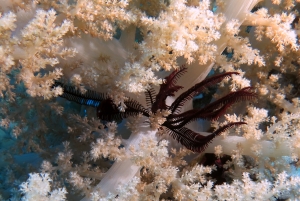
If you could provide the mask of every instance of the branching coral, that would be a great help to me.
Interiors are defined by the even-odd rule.
[[[300,111],[299,96],[299,26],[299,0],[189,0],[149,1],[141,0],[117,1],[57,0],[53,1],[39,0],[2,0],[0,7],[0,150],[1,154],[0,165],[1,199],[17,200],[30,198],[48,200],[54,199],[85,200],[231,200],[252,200],[299,199],[299,159],[300,153],[299,138],[299,115]],[[32,174],[26,183],[20,184],[28,178],[28,173],[43,171],[43,174]],[[195,97],[200,106],[194,108],[192,102]],[[255,97],[258,101],[248,103]],[[179,68],[186,63],[186,68]]]

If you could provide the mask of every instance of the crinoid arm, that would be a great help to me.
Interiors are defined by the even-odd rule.
[[[184,66],[181,66],[183,67],[177,69],[170,74],[169,76],[165,77],[164,82],[165,83],[160,84],[160,89],[158,93],[155,98],[155,102],[152,105],[152,109],[151,107],[152,112],[155,112],[160,109],[167,109],[166,100],[168,96],[174,96],[176,92],[183,88],[183,87],[176,85],[176,84],[178,80],[187,70],[188,69]]]
[[[155,93],[156,94],[155,90],[153,89],[151,85],[150,84],[151,88],[150,88],[145,91],[146,103],[147,107],[149,108],[153,107],[152,106],[156,100],[155,95],[156,97]]]
[[[234,74],[236,75],[240,74],[236,72],[228,72],[226,73],[220,74],[206,79],[199,83],[198,83],[186,91],[181,94],[172,104],[169,109],[170,109],[172,113],[178,113],[183,105],[197,95],[202,92],[203,92],[203,90],[207,88],[215,85],[219,83],[224,79],[229,77]]]
[[[63,94],[59,96],[70,101],[78,103],[78,104],[90,106],[97,107],[100,105],[100,102],[108,98],[108,95],[103,93],[98,93],[94,91],[90,90],[86,90],[85,94],[84,92],[83,94],[80,90],[73,86],[67,85],[57,81],[55,81],[54,85],[51,87],[55,87],[59,86],[62,87],[63,90]]]
[[[75,87],[73,86],[66,85],[60,82],[55,82],[54,87],[59,86],[63,88],[63,94],[59,96],[70,101],[75,102],[82,105],[92,106],[97,108],[97,117],[102,120],[107,121],[119,121],[125,118],[132,116],[136,116],[142,114],[145,116],[149,116],[148,112],[141,104],[136,101],[129,98],[124,103],[126,107],[125,111],[120,111],[118,107],[114,103],[112,99],[106,94],[100,93],[90,90],[88,90],[84,93],[83,93]]]
[[[205,136],[204,136],[189,129],[185,127],[184,127],[177,129],[168,128],[166,129],[169,135],[170,135],[181,144],[187,148],[195,152],[203,152],[212,141],[213,139],[221,134],[226,131],[235,126],[239,126],[247,123],[243,122],[233,122],[221,127],[214,132],[209,135]]]
[[[246,87],[234,92],[232,92],[221,98],[209,104],[203,108],[203,111],[206,112],[210,112],[218,110],[225,107],[225,110],[231,106],[235,103],[243,101],[249,101],[254,100],[257,96],[258,95],[254,92],[254,88],[252,87]],[[223,115],[223,113],[220,113],[220,115]]]
[[[252,100],[256,98],[256,95],[254,91],[253,93],[253,88],[249,87],[247,87],[242,89],[235,92],[232,92],[221,98],[209,104],[203,108],[201,109],[195,109],[184,112],[180,114],[173,114],[169,115],[168,119],[168,123],[174,128],[179,128],[184,126],[189,123],[198,119],[203,119],[212,121],[216,120],[221,116],[225,114],[226,110],[234,104],[238,102]]]
[[[102,102],[97,109],[97,117],[102,120],[107,121],[117,121],[122,120],[129,117],[134,116],[141,114],[147,117],[149,117],[148,111],[139,103],[137,101],[130,99],[129,99],[123,102],[126,106],[126,107],[124,111],[120,111],[110,98]]]

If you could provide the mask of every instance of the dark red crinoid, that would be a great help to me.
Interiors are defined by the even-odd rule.
[[[154,89],[146,90],[146,98],[148,109],[146,108],[136,101],[129,98],[124,103],[127,107],[124,112],[119,111],[110,98],[106,95],[95,95],[95,92],[87,91],[94,97],[89,97],[89,93],[81,96],[78,91],[69,95],[65,88],[62,97],[87,105],[91,100],[98,104],[92,105],[93,106],[97,106],[97,114],[98,118],[106,121],[121,120],[130,116],[135,116],[141,114],[147,117],[150,117],[150,113],[155,113],[161,110],[169,110],[170,114],[166,117],[166,121],[161,126],[164,130],[181,144],[193,151],[198,152],[202,152],[214,138],[223,132],[235,126],[246,124],[245,122],[236,122],[230,123],[221,127],[209,135],[208,136],[204,136],[191,130],[185,126],[190,123],[199,119],[203,119],[212,121],[217,119],[225,113],[227,109],[235,103],[242,101],[255,99],[256,95],[251,87],[247,87],[237,91],[232,92],[221,98],[208,104],[200,109],[193,109],[181,112],[182,106],[187,102],[193,99],[193,97],[201,93],[209,87],[214,86],[219,83],[225,78],[229,77],[234,74],[239,74],[236,72],[229,72],[213,76],[202,81],[181,94],[180,94],[170,106],[166,105],[166,100],[168,96],[175,96],[175,93],[181,89],[181,86],[176,85],[177,81],[188,69],[182,66],[181,68],[174,71],[168,76],[165,79],[164,83],[160,85],[160,90],[156,95]],[[74,94],[78,96],[74,99]]]

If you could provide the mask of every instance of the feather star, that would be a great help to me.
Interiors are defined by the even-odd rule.
[[[159,92],[155,95],[155,90],[152,88],[146,91],[146,99],[148,108],[146,108],[141,104],[135,100],[128,98],[124,103],[126,107],[125,111],[120,111],[111,98],[106,94],[97,93],[91,90],[87,90],[87,92],[83,94],[74,87],[65,85],[56,81],[53,87],[60,86],[63,88],[64,92],[61,96],[62,97],[80,104],[85,105],[92,106],[97,108],[97,115],[99,119],[106,121],[114,121],[121,120],[125,118],[142,114],[144,116],[150,118],[151,114],[155,114],[160,111],[164,110],[168,110],[169,114],[165,117],[165,121],[159,126],[158,130],[164,130],[181,144],[187,148],[195,152],[203,152],[205,149],[214,138],[232,127],[247,124],[244,122],[234,122],[223,126],[206,136],[204,136],[199,133],[193,131],[185,126],[190,123],[199,119],[202,119],[212,121],[217,120],[220,116],[224,115],[227,109],[235,103],[242,101],[251,100],[257,97],[252,87],[246,87],[234,92],[232,92],[219,99],[214,101],[199,109],[192,109],[184,112],[180,112],[184,104],[192,99],[197,95],[201,93],[209,87],[213,86],[221,82],[223,79],[239,73],[235,72],[229,72],[216,75],[206,79],[192,87],[178,96],[170,106],[166,105],[166,100],[168,96],[175,96],[176,92],[183,88],[183,87],[176,85],[178,79],[187,71],[187,67],[182,67],[172,72],[164,81],[160,86]]]

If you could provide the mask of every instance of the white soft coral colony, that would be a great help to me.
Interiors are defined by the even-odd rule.
[[[1,150],[0,169],[0,200],[225,200],[274,200],[283,199],[296,200],[300,199],[299,159],[300,155],[300,109],[299,92],[300,53],[299,49],[300,27],[300,0],[186,0],[153,1],[137,0],[132,1],[60,0],[18,1],[0,0],[0,126]],[[176,114],[171,111],[173,102],[185,91],[204,80],[210,74],[228,74],[232,75],[202,89],[197,95],[195,90],[185,100]],[[176,79],[177,85],[170,84],[160,105],[154,110],[155,99],[164,96],[163,86],[169,81],[161,79],[185,65],[187,72]],[[227,106],[242,99],[221,99],[227,94],[236,94],[246,89],[254,90],[258,101],[244,102],[231,107]],[[189,141],[202,139],[221,130],[223,135],[216,135],[201,148],[190,147],[183,134],[188,130],[198,134],[186,136]],[[171,134],[166,132],[168,122],[173,121],[172,126],[181,125],[182,119],[179,114],[186,114],[192,123],[177,129],[183,133]],[[206,111],[201,121],[189,111]],[[232,129],[221,129],[239,122],[239,126]],[[209,114],[223,114],[213,118]],[[104,118],[99,120],[99,110]]]

